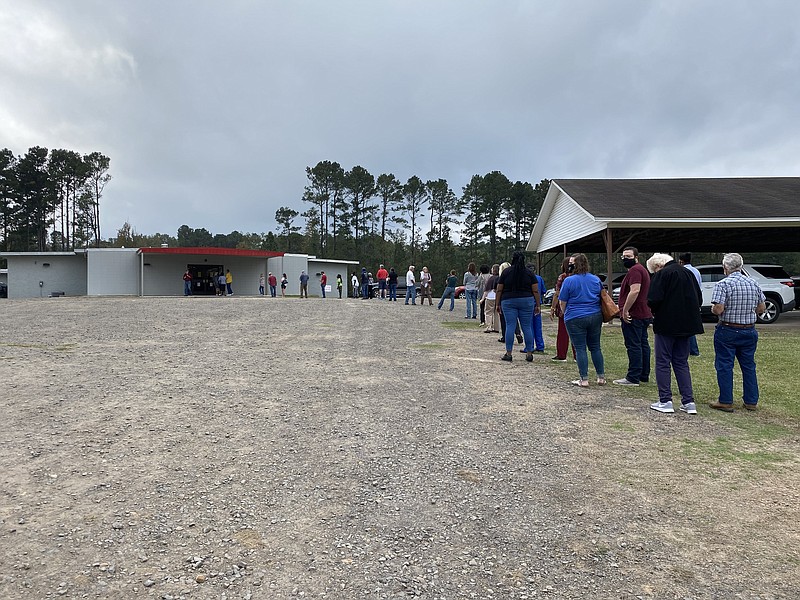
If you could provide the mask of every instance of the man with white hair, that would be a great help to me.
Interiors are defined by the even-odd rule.
[[[738,253],[730,253],[723,256],[722,264],[726,277],[714,285],[711,301],[713,314],[719,317],[714,336],[715,362],[719,392],[718,401],[710,404],[711,408],[727,412],[733,412],[733,373],[734,359],[738,360],[743,375],[743,398],[745,410],[756,410],[759,397],[759,393],[754,356],[757,348],[758,334],[755,328],[756,316],[765,312],[765,297],[762,290],[756,282],[742,273],[743,259]]]
[[[648,292],[647,301],[653,315],[653,328],[655,340],[655,369],[659,398],[658,402],[651,404],[650,408],[663,413],[674,413],[671,382],[673,370],[681,397],[681,411],[693,416],[697,412],[688,360],[690,352],[690,337],[703,332],[700,308],[702,303],[702,292],[693,274],[667,254],[656,253],[647,262],[647,269],[654,273]]]

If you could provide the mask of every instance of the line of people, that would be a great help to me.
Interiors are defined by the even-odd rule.
[[[697,412],[689,365],[689,355],[699,355],[695,336],[704,332],[701,315],[702,296],[699,274],[691,265],[691,254],[685,252],[678,261],[668,254],[656,253],[647,260],[647,270],[639,261],[639,252],[634,246],[624,248],[621,257],[627,273],[621,284],[618,304],[628,363],[626,376],[612,382],[621,386],[638,386],[651,380],[651,350],[648,338],[648,329],[652,323],[655,341],[655,376],[659,399],[649,407],[661,413],[674,413],[671,380],[674,373],[681,399],[680,411],[693,415]],[[757,316],[765,311],[765,296],[757,283],[742,274],[743,259],[738,253],[725,254],[722,262],[725,278],[715,283],[711,299],[712,313],[720,317],[714,333],[715,364],[719,393],[717,400],[709,404],[710,408],[733,413],[733,361],[738,360],[743,376],[743,401],[745,409],[755,410],[759,399],[755,360],[758,336],[755,326]],[[604,360],[600,346],[602,319],[600,304],[603,287],[598,277],[590,273],[588,259],[582,254],[575,254],[562,262],[562,272],[558,279],[551,317],[559,320],[555,361],[565,361],[568,344],[571,340],[580,378],[571,383],[583,388],[589,386],[587,349],[594,366],[598,385],[606,384]]]

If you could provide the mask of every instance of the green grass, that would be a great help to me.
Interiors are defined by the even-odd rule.
[[[410,349],[428,350],[432,350],[445,349],[453,346],[452,344],[440,343],[433,342],[429,343],[414,344],[409,346]]]
[[[800,427],[800,399],[795,389],[796,374],[793,369],[797,363],[797,353],[800,346],[800,334],[784,331],[770,330],[769,326],[760,326],[758,348],[756,354],[757,373],[760,392],[758,419],[731,419],[735,415],[722,414],[707,408],[707,404],[717,400],[718,396],[713,345],[714,323],[703,323],[707,333],[697,336],[700,353],[700,357],[690,357],[690,363],[694,394],[700,412],[713,414],[757,437],[768,438],[778,437]],[[606,374],[608,380],[624,377],[627,370],[627,358],[620,326],[603,327],[602,344]],[[644,397],[643,390],[655,400],[654,372],[650,384],[644,388],[616,388],[620,392],[635,397]],[[734,370],[734,405],[741,407],[742,377],[737,365]],[[673,394],[679,399],[677,386],[673,377]],[[652,328],[649,337],[653,347]]]
[[[754,468],[771,470],[790,459],[789,455],[751,447],[743,450],[744,444],[738,440],[733,440],[727,437],[718,437],[711,440],[686,439],[680,440],[681,450],[684,456],[688,458],[694,458],[698,456],[703,456],[705,461],[717,464],[728,462],[735,462]]]
[[[477,320],[471,319],[465,319],[461,321],[445,321],[440,324],[447,329],[462,330],[470,330],[481,331],[477,324]]]

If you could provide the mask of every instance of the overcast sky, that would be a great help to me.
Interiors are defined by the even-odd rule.
[[[715,176],[800,176],[800,3],[796,0],[560,0],[534,1],[488,0],[249,0],[70,0],[0,0],[0,145],[22,155],[33,145],[109,155],[112,177],[101,205],[103,237],[113,236],[126,219],[141,233],[174,233],[183,224],[217,233],[275,231],[274,210],[289,205],[302,213],[305,169],[321,160],[338,161],[346,170],[360,164],[376,176],[390,171],[399,178],[446,179],[458,195],[472,175],[499,169],[513,180],[537,182],[544,178],[589,178]]]

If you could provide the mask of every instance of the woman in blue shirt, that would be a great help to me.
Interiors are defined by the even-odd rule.
[[[572,384],[581,387],[589,387],[587,346],[597,375],[597,384],[602,386],[606,383],[603,357],[600,344],[602,323],[602,315],[600,305],[600,294],[603,286],[598,277],[589,272],[588,258],[583,254],[575,254],[570,259],[569,269],[572,275],[564,279],[559,294],[559,301],[564,317],[564,321],[576,355],[576,360],[579,372],[579,380],[573,380]]]

